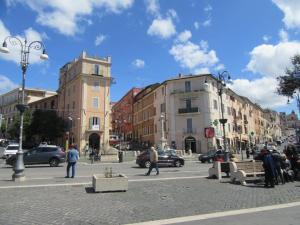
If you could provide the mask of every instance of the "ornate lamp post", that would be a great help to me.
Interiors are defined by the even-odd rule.
[[[36,50],[42,50],[42,54],[39,56],[43,60],[47,60],[48,56],[46,52],[44,44],[40,41],[34,41],[30,43],[27,43],[27,40],[23,41],[16,37],[9,36],[4,39],[4,41],[1,48],[0,46],[0,52],[4,53],[8,53],[10,52],[7,46],[7,41],[13,46],[21,46],[21,59],[20,64],[22,72],[22,85],[21,104],[15,105],[20,112],[20,128],[19,145],[19,149],[17,153],[17,160],[14,166],[14,173],[11,178],[15,181],[21,181],[25,180],[24,168],[23,155],[22,145],[23,131],[23,117],[24,111],[29,107],[25,103],[25,76],[29,62],[28,60],[31,49]]]
[[[223,93],[223,88],[226,87],[226,82],[230,80],[231,79],[229,74],[227,71],[223,71],[223,72],[218,74],[217,80],[217,84],[218,94],[220,96],[221,104],[221,119],[219,119],[219,121],[222,125],[223,131],[223,138],[225,157],[225,161],[227,161],[229,160],[227,148],[226,134],[225,131],[225,124],[227,123],[227,119],[224,118],[224,111],[222,95]]]

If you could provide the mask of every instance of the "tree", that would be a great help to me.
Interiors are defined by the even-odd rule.
[[[277,93],[280,95],[286,96],[289,98],[296,98],[298,110],[300,111],[300,61],[300,55],[298,54],[291,58],[292,67],[291,68],[287,68],[285,72],[286,74],[282,76],[277,77],[278,82],[279,80],[279,85],[277,89]]]
[[[15,115],[12,121],[13,121],[11,125],[9,126],[8,131],[7,131],[10,136],[10,138],[15,139],[15,140],[19,139],[20,129],[20,114],[16,114],[18,115]],[[28,135],[28,127],[30,126],[32,117],[32,113],[31,110],[27,110],[24,112],[23,127],[23,133],[24,137],[27,137]]]
[[[32,116],[32,121],[29,127],[28,128],[30,131],[30,136],[36,138],[38,142],[45,141],[55,142],[55,140],[63,135],[66,129],[66,123],[62,118],[58,117],[57,113],[55,111],[49,110],[35,110]]]

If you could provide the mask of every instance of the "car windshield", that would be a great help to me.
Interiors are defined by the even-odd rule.
[[[7,150],[18,150],[19,148],[19,146],[9,146],[8,145]]]

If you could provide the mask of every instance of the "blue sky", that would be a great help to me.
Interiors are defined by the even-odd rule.
[[[215,74],[226,69],[230,73],[233,79],[231,86],[236,92],[249,98],[265,107],[288,112],[296,108],[295,103],[287,105],[287,98],[275,95],[276,81],[276,76],[283,74],[291,56],[300,52],[299,32],[300,28],[300,1],[296,0],[185,0],[51,0],[0,0],[0,42],[8,35],[26,37],[30,40],[43,40],[49,56],[48,62],[41,62],[38,57],[39,52],[32,51],[26,82],[27,87],[56,90],[58,86],[59,67],[79,56],[81,50],[86,50],[89,55],[112,56],[112,75],[117,82],[111,88],[111,101],[117,101],[132,87],[142,87],[155,82],[160,82],[175,76],[179,73],[194,74],[209,72]],[[21,82],[21,71],[18,65],[19,57],[17,49],[12,48],[9,55],[0,54],[0,93],[10,90]]]

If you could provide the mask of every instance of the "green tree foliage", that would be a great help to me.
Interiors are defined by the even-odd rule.
[[[299,97],[300,83],[300,55],[295,55],[291,60],[292,66],[291,68],[287,68],[286,70],[286,74],[277,78],[279,82],[279,85],[277,89],[278,94],[289,97],[290,98],[296,97],[298,102]]]
[[[8,127],[8,131],[7,131],[10,137],[10,138],[15,139],[19,139],[20,129],[20,114],[16,114],[18,115],[14,116],[12,124]],[[30,124],[31,124],[32,114],[31,110],[27,110],[24,112],[23,127],[23,134],[26,138],[28,136],[28,132]]]
[[[32,121],[29,127],[28,127],[30,131],[30,135],[31,137],[35,136],[38,140],[39,141],[49,141],[53,142],[57,139],[55,138],[61,137],[66,129],[66,123],[62,118],[58,117],[57,113],[55,111],[49,110],[35,110],[32,116]]]

